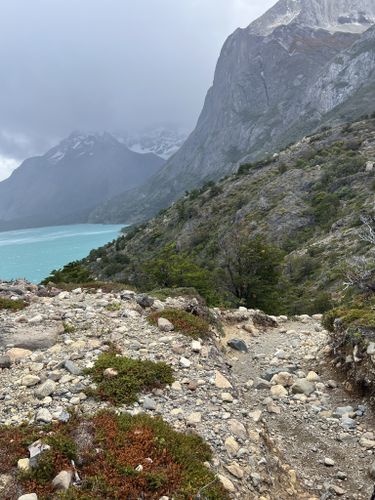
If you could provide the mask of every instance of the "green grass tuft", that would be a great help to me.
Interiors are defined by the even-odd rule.
[[[210,334],[210,326],[208,322],[201,318],[185,311],[177,309],[165,309],[165,310],[152,313],[148,317],[149,322],[153,325],[157,325],[158,319],[160,318],[164,318],[170,321],[174,325],[175,329],[186,335],[195,339],[200,338],[207,338]]]
[[[119,356],[112,352],[102,354],[96,361],[94,367],[86,370],[86,374],[90,375],[93,381],[97,384],[97,389],[91,394],[100,399],[107,400],[117,405],[130,404],[137,401],[139,393],[143,391],[165,386],[164,385],[173,383],[173,372],[171,367],[165,363],[161,362],[156,363],[148,360],[145,361]],[[111,378],[105,378],[104,371],[108,368],[113,368],[118,372],[118,376]]]

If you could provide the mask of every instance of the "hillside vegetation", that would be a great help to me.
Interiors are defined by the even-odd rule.
[[[360,121],[322,130],[317,134],[306,138],[268,159],[252,164],[242,164],[237,173],[188,193],[184,197],[144,225],[130,228],[124,236],[102,248],[91,252],[88,258],[75,265],[78,276],[83,269],[97,279],[126,282],[142,290],[179,287],[193,287],[212,304],[243,304],[249,307],[259,307],[269,312],[308,313],[323,312],[331,307],[332,300],[338,299],[338,283],[342,281],[343,269],[347,260],[354,255],[367,255],[372,246],[357,237],[361,214],[372,214],[375,185],[375,117],[366,117]],[[49,278],[56,281],[69,281],[66,275],[73,275],[71,266]]]

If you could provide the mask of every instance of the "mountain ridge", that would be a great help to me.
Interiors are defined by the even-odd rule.
[[[324,7],[320,24],[325,25],[327,8],[332,20],[334,16],[325,0],[311,2],[282,0],[277,5],[248,28],[236,30],[225,42],[216,67],[213,85],[208,91],[204,106],[195,129],[181,148],[156,175],[143,185],[101,205],[90,216],[90,221],[135,223],[145,220],[173,202],[187,190],[192,189],[211,179],[215,180],[236,170],[241,161],[252,161],[273,153],[328,123],[347,121],[368,112],[368,101],[356,101],[356,95],[364,88],[375,84],[374,38],[367,35],[369,23],[375,14],[375,6],[367,0],[359,0],[354,3],[358,14],[366,8],[363,24],[356,22],[357,30],[342,29],[335,32],[309,26],[308,11],[314,19],[319,5]],[[265,32],[262,36],[251,32],[251,26],[260,26],[269,15],[293,5],[303,6],[302,15],[295,17],[294,21]],[[327,83],[327,76],[336,74],[339,65],[341,75],[346,75],[346,80],[340,83],[341,89],[332,88],[329,95],[325,88],[326,84],[334,87],[334,79]],[[335,0],[336,12],[346,13],[351,3],[346,0]],[[353,97],[356,102],[353,116],[342,116],[342,110],[346,102],[351,110],[350,101]],[[364,54],[358,58],[352,49],[359,46],[364,47]],[[325,108],[321,110],[320,95],[324,95]],[[357,77],[354,67],[360,68],[360,78]],[[338,65],[339,58],[344,62]]]
[[[131,151],[108,133],[90,133],[74,132],[45,154],[25,160],[8,178],[0,183],[0,230],[30,227],[86,222],[89,215],[97,204],[123,191],[127,187],[133,187],[141,183],[150,175],[156,172],[165,162],[154,154],[141,155]]]

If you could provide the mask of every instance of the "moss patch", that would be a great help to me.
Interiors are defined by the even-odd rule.
[[[334,330],[334,321],[339,318],[340,320],[342,327],[346,329],[351,328],[370,328],[375,330],[375,310],[365,309],[352,309],[338,308],[330,311],[324,316],[323,323],[324,327],[331,332],[335,331]]]
[[[55,498],[67,500],[100,500],[104,498],[123,499],[143,498],[157,500],[164,495],[177,500],[196,498],[201,490],[206,500],[227,500],[228,496],[215,476],[203,463],[212,459],[212,453],[208,445],[196,434],[182,434],[175,431],[160,418],[153,418],[146,415],[131,416],[127,414],[118,415],[107,411],[87,419],[73,416],[68,423],[40,429],[37,437],[51,446],[50,450],[42,453],[35,467],[28,473],[20,475],[16,471],[17,458],[28,456],[27,447],[35,438],[35,427],[26,427],[8,428],[14,439],[4,433],[4,439],[0,439],[0,457],[5,454],[12,458],[2,470],[13,475],[14,481],[7,491],[2,492],[2,498],[10,499],[29,491],[36,492],[40,500]],[[53,493],[51,485],[52,479],[62,470],[71,470],[71,459],[75,460],[77,471],[82,481],[79,486],[71,486],[67,492]],[[79,455],[80,443],[76,433],[79,428],[88,429],[85,444],[89,451],[83,461]]]
[[[204,338],[210,336],[210,326],[208,322],[203,319],[185,311],[176,309],[165,309],[165,310],[156,312],[149,315],[148,319],[151,324],[156,325],[159,318],[164,318],[169,320],[174,325],[175,329],[179,331],[183,334],[193,338]]]
[[[107,400],[116,405],[136,403],[140,392],[162,387],[173,382],[173,372],[171,367],[165,363],[161,362],[156,363],[148,360],[142,361],[116,355],[113,351],[101,355],[96,361],[94,367],[86,370],[86,374],[90,375],[93,380],[97,385],[97,389],[91,393],[96,397],[103,400]],[[117,376],[108,378],[103,374],[107,368],[111,368],[117,371]]]
[[[0,310],[7,310],[18,311],[23,309],[27,307],[28,304],[24,301],[19,299],[15,300],[7,299],[9,298],[0,297]]]

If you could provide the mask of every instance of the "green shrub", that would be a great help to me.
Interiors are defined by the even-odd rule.
[[[61,269],[52,271],[50,276],[43,280],[41,284],[48,284],[49,282],[56,283],[80,283],[89,281],[90,277],[90,272],[82,266],[79,261],[75,261],[68,264]]]
[[[168,365],[162,362],[156,363],[148,360],[142,361],[116,355],[113,351],[101,355],[96,361],[94,367],[87,369],[85,373],[91,376],[92,380],[97,384],[97,388],[92,394],[101,399],[109,401],[117,405],[133,403],[137,401],[139,393],[142,391],[164,386],[173,382],[173,375],[172,368]],[[105,377],[104,372],[107,368],[111,368],[117,371],[118,375],[114,377]]]
[[[185,311],[177,309],[165,309],[165,310],[152,313],[148,318],[149,322],[154,325],[156,325],[159,318],[164,318],[169,320],[174,325],[175,329],[184,334],[193,338],[204,338],[210,335],[210,326],[208,322],[203,319]]]
[[[24,301],[19,299],[15,300],[9,299],[4,297],[0,297],[0,310],[4,309],[14,311],[18,311],[23,309],[29,305]]]

